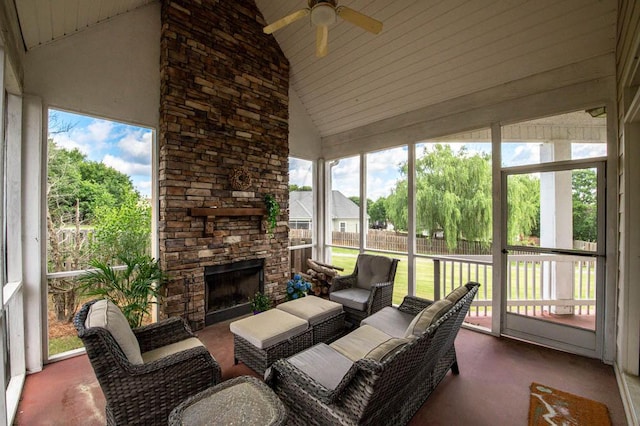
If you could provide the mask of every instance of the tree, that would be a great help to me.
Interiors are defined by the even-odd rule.
[[[425,148],[422,156],[416,160],[416,213],[417,229],[426,231],[431,235],[438,231],[443,231],[445,240],[449,249],[454,249],[459,239],[489,242],[492,236],[491,160],[488,154],[469,154],[465,146],[455,153],[449,145],[436,144],[431,148]],[[397,229],[406,230],[408,221],[407,175],[408,171],[406,163],[400,167],[401,178],[386,201],[387,216]],[[526,208],[509,209],[510,223],[514,224],[513,232],[527,235],[537,222],[539,208]],[[532,190],[533,185],[524,184],[513,191],[520,201],[526,200],[526,206],[536,206],[536,193]]]
[[[93,258],[106,263],[116,264],[123,255],[140,257],[150,254],[151,216],[151,205],[130,192],[120,205],[102,208],[96,211],[94,234],[92,245]]]
[[[299,186],[296,184],[290,184],[289,187],[289,192],[298,191],[303,191],[308,192],[312,191],[312,187],[310,186],[304,185],[306,186]]]
[[[491,200],[491,169],[488,155],[476,154],[472,156],[468,155],[464,146],[457,154],[447,145],[435,145],[432,150],[425,149],[424,155],[416,161],[416,188],[417,223],[432,233],[439,229],[443,230],[447,246],[451,249],[456,247],[459,238],[489,242],[491,236],[492,205]]]
[[[89,161],[78,149],[68,150],[57,146],[53,140],[49,138],[48,145],[47,203],[48,256],[48,267],[50,271],[76,270],[83,267],[98,254],[106,259],[115,259],[114,251],[134,247],[146,238],[141,252],[148,250],[150,230],[150,210],[134,219],[136,207],[141,201],[128,176],[101,163]],[[77,283],[71,278],[49,279],[48,291],[51,295],[57,319],[61,321],[70,321],[77,306]],[[96,232],[96,236],[90,244],[91,227],[96,226],[101,219],[104,232]],[[125,232],[109,234],[118,227]],[[113,221],[120,221],[119,225],[113,225]]]
[[[351,197],[347,197],[358,206],[360,206],[360,197],[358,196],[349,196]]]
[[[597,175],[595,170],[591,169],[581,169],[572,171],[573,230],[574,239],[584,241],[597,241]]]
[[[385,228],[387,220],[386,205],[386,200],[384,197],[380,197],[379,199],[372,203],[368,201],[367,208],[370,219],[371,227]]]
[[[539,236],[540,198],[540,180],[532,175],[510,175],[508,183],[507,205],[508,213],[507,241],[512,244],[523,241],[527,237],[533,235]]]
[[[79,204],[79,213],[81,222],[89,221],[94,217],[97,209],[121,204],[130,193],[139,196],[128,176],[102,163],[88,160],[85,155],[77,149],[69,150],[59,147],[50,139],[48,143],[49,156],[48,163],[48,206],[53,222],[61,226],[74,221],[76,214],[76,204]]]

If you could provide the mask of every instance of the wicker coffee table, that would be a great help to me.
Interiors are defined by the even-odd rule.
[[[286,408],[269,387],[257,378],[247,376],[243,376],[229,380],[207,389],[187,399],[174,408],[169,417],[168,424],[172,426],[226,425],[285,425],[287,415]]]

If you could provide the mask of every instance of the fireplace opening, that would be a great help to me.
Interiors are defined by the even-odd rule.
[[[243,315],[251,312],[249,301],[257,291],[264,291],[264,259],[255,259],[236,262],[220,265],[205,267],[205,326]]]

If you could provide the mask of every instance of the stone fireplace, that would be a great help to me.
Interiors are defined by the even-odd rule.
[[[189,306],[192,326],[199,328],[210,322],[208,311],[212,292],[207,285],[206,271],[225,265],[259,260],[262,264],[262,290],[274,301],[282,300],[289,273],[288,231],[288,110],[289,65],[273,36],[263,34],[264,20],[253,0],[235,2],[211,0],[166,0],[162,2],[161,83],[159,139],[159,244],[161,265],[170,277],[160,308],[160,317],[183,316],[185,306]],[[265,233],[263,225],[266,194],[274,196],[282,210],[272,234]],[[229,178],[242,169],[245,187],[234,189]],[[185,281],[191,282],[191,291],[185,293]]]

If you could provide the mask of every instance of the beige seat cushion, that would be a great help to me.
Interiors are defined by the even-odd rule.
[[[434,323],[448,311],[453,305],[448,299],[442,299],[433,303],[416,315],[415,317],[406,330],[405,337],[418,336],[422,334],[428,327]]]
[[[405,345],[412,340],[409,338],[391,338],[386,341],[380,344],[371,350],[365,357],[366,358],[382,362],[390,356],[399,350]]]
[[[360,325],[369,325],[380,330],[393,337],[401,338],[405,336],[406,331],[415,316],[398,310],[397,308],[391,307],[384,307],[383,309],[366,318],[361,321]]]
[[[369,290],[372,284],[388,282],[393,259],[382,256],[359,254],[357,261],[358,270],[357,274],[356,287]]]
[[[127,320],[118,307],[109,300],[103,299],[92,304],[89,309],[85,322],[85,328],[99,327],[107,330],[113,337],[120,347],[131,364],[143,364],[143,360],[141,354],[139,344]]]
[[[335,389],[353,364],[351,360],[333,348],[323,343],[319,343],[289,358],[288,361],[312,378],[327,388],[333,390]]]
[[[358,328],[346,335],[330,344],[329,346],[333,348],[354,362],[365,357],[368,353],[379,345],[389,340],[391,336],[371,326],[365,325]]]
[[[276,309],[273,309],[230,323],[230,331],[235,334],[243,338],[253,345],[260,349],[267,348],[293,337],[307,330],[309,326],[307,321],[290,314],[282,310]]]
[[[322,322],[327,319],[342,312],[342,304],[334,302],[314,296],[308,296],[283,303],[277,306],[277,308],[307,321],[312,326]]]
[[[204,346],[198,338],[192,337],[184,340],[160,347],[150,351],[142,353],[142,357],[144,364],[149,363],[173,354],[196,347]]]
[[[353,288],[349,288],[341,290],[330,293],[330,300],[352,309],[360,311],[366,311],[367,309],[369,297],[371,293],[369,289]]]

